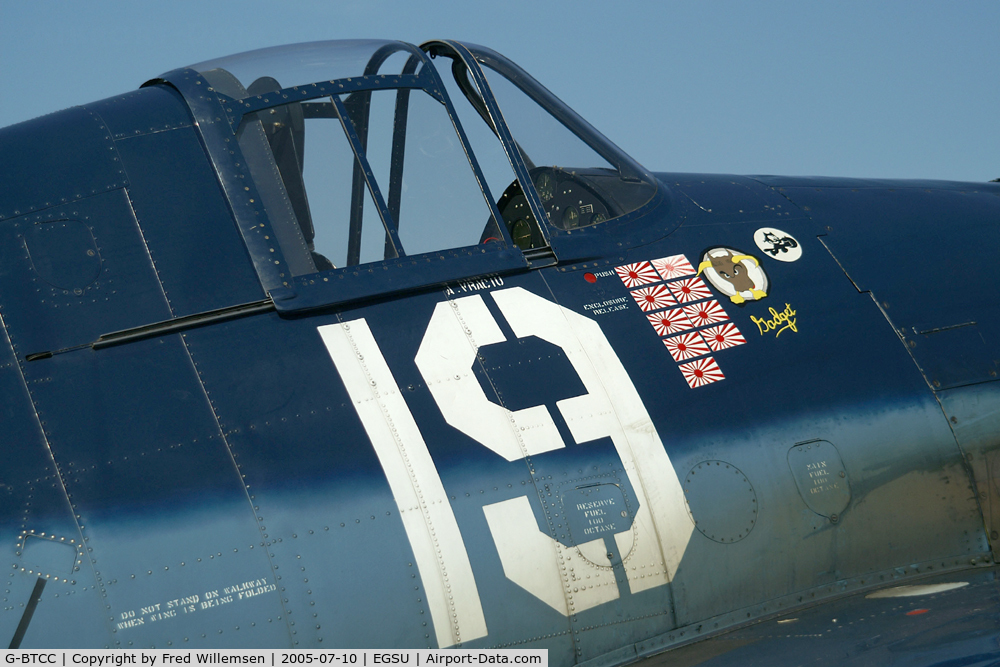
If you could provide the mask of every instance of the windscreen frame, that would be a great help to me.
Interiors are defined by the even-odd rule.
[[[406,256],[398,237],[397,224],[391,214],[392,204],[391,187],[399,179],[397,174],[390,176],[390,198],[384,197],[372,173],[364,152],[366,128],[358,128],[344,111],[338,96],[356,93],[368,93],[379,90],[422,90],[444,105],[491,215],[497,220],[502,220],[496,203],[456,112],[437,71],[426,54],[412,45],[401,43],[389,43],[373,55],[362,76],[294,86],[274,92],[238,99],[217,93],[224,105],[231,130],[235,136],[247,115],[294,102],[304,102],[329,97],[333,99],[346,133],[360,165],[373,200],[387,233],[387,245],[391,242],[397,257]],[[416,73],[388,74],[373,74],[387,57],[398,51],[408,51],[412,56],[405,69],[412,72],[421,64],[425,65]],[[498,225],[504,243],[509,246],[514,244],[504,225]],[[398,135],[394,130],[394,143]]]
[[[613,229],[638,218],[669,201],[666,188],[657,178],[514,62],[489,48],[470,43],[450,40],[434,40],[421,44],[421,48],[435,57],[441,55],[461,62],[478,91],[472,89],[456,76],[456,82],[471,104],[501,142],[511,166],[519,181],[529,209],[547,245],[529,252],[546,251],[559,262],[587,255],[579,246],[579,234],[587,235],[599,228]],[[577,228],[563,228],[548,216],[541,196],[530,174],[535,168],[506,119],[501,105],[484,69],[490,69],[493,76],[500,76],[615,170],[622,181],[650,186],[650,194],[643,202],[607,220]]]
[[[520,151],[495,98],[475,57],[463,43],[449,40],[436,40],[422,43],[420,48],[432,57],[443,56],[456,58],[464,64],[467,74],[472,76],[473,82],[480,91],[481,99],[489,116],[491,127],[501,143],[516,177],[521,184],[521,189],[527,201],[531,213],[537,221],[544,221],[546,217],[541,201],[530,177],[530,170]],[[543,223],[538,226],[545,243],[545,250],[551,251],[551,242],[548,225]],[[498,225],[506,235],[505,224]]]
[[[398,91],[420,89],[444,106],[492,219],[500,220],[501,216],[464,130],[437,71],[426,54],[412,45],[396,42],[388,52],[381,50],[371,60],[402,50],[411,54],[422,67],[418,73],[393,75],[373,74],[295,86],[274,92],[238,98],[219,92],[197,69],[185,68],[169,72],[144,85],[169,85],[180,93],[188,105],[261,283],[280,311],[299,311],[483,275],[496,275],[527,269],[527,261],[501,224],[502,242],[487,245],[467,246],[430,253],[421,258],[421,270],[411,275],[405,274],[416,262],[405,256],[369,264],[387,270],[392,277],[388,283],[380,286],[377,281],[364,284],[352,279],[359,267],[345,267],[297,276],[290,271],[237,142],[237,132],[245,115],[290,103],[334,97],[350,92],[394,89]],[[387,213],[388,207],[384,201],[380,212]],[[379,66],[370,64],[367,71]]]

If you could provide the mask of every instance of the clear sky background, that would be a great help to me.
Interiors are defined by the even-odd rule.
[[[0,0],[0,126],[131,90],[164,71],[227,54],[286,43],[341,38],[396,38],[416,43],[437,37],[467,40],[492,47],[516,61],[645,166],[658,171],[919,178],[985,181],[1000,177],[1000,0],[959,2],[762,0],[757,2],[582,0],[574,2],[511,0],[501,3],[404,0],[241,0],[102,1]]]

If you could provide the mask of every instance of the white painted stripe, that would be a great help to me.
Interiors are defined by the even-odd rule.
[[[967,586],[969,582],[951,582],[947,583],[926,585],[909,585],[883,589],[866,595],[866,599],[910,597],[934,594],[953,590]]]
[[[487,636],[487,630],[481,602],[465,544],[439,475],[411,413],[365,320],[360,319],[317,328],[339,373],[376,452],[399,510],[425,590],[439,647],[445,647]]]

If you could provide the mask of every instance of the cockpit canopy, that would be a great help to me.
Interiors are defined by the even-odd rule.
[[[236,169],[247,169],[255,187],[245,186],[246,197],[257,193],[266,215],[269,233],[257,244],[276,256],[282,285],[292,279],[375,262],[386,262],[458,249],[514,248],[537,257],[552,252],[552,238],[603,223],[640,210],[657,194],[654,178],[515,64],[485,47],[446,41],[429,42],[419,47],[396,41],[361,40],[318,42],[264,49],[199,63],[182,71],[196,86],[178,87],[192,105],[199,89],[198,104],[218,111],[215,122],[201,123],[208,148],[218,166],[231,159]],[[222,132],[210,141],[208,133]]]

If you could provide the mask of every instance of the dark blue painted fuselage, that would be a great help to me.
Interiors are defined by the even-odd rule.
[[[823,602],[864,614],[868,589],[915,583],[929,575],[970,585],[982,618],[996,618],[995,599],[984,596],[1000,528],[997,371],[1000,364],[1000,184],[655,174],[655,196],[630,213],[587,227],[562,229],[544,220],[542,248],[493,243],[273,279],[267,241],[252,241],[250,229],[270,222],[237,147],[225,163],[218,156],[237,131],[188,90],[197,75],[181,70],[134,92],[0,130],[0,376],[4,440],[0,473],[0,551],[6,559],[0,635],[25,647],[412,647],[455,646],[548,648],[551,664],[622,663]],[[749,281],[742,291],[710,278],[716,249]],[[512,457],[475,429],[510,414]],[[996,648],[958,642],[952,653],[928,650],[906,654],[929,663],[969,652],[996,657]],[[447,371],[464,334],[473,345],[462,374]],[[533,445],[531,429],[554,429],[557,446]],[[757,628],[784,628],[769,619],[732,635],[746,644]],[[840,635],[854,647],[870,636],[858,628]],[[774,230],[770,242],[755,243],[759,230]],[[995,621],[975,629],[996,638]]]

